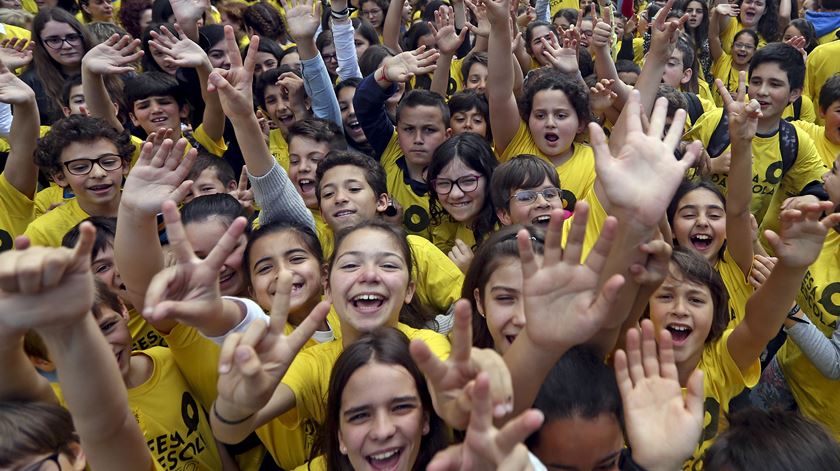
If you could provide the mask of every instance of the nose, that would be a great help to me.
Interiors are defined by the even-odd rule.
[[[538,193],[537,196],[536,203],[538,207],[542,208],[546,207],[550,207],[551,205],[549,202],[542,193]]]
[[[518,327],[524,327],[526,323],[526,319],[524,314],[524,310],[521,306],[517,308],[511,320],[512,324]]]
[[[461,188],[456,184],[453,184],[453,185],[448,196],[450,199],[454,199],[459,198],[464,196],[465,194]]]
[[[340,189],[336,191],[335,198],[335,204],[339,204],[346,203],[348,200],[346,192]]]
[[[468,119],[464,122],[463,129],[467,131],[471,131],[473,128],[472,120]]]
[[[682,296],[676,296],[673,305],[673,314],[679,317],[686,317],[688,314],[686,310],[686,303]]]
[[[414,143],[417,144],[423,144],[422,130],[418,129],[419,130],[415,131],[414,138]]]
[[[94,163],[89,174],[90,178],[102,178],[106,176],[107,176],[107,171],[102,168],[98,163]]]
[[[395,429],[393,421],[388,413],[381,412],[376,414],[375,420],[370,433],[372,439],[377,440],[384,440],[389,438],[395,433]]]
[[[380,281],[378,268],[375,262],[372,261],[363,263],[360,269],[360,277],[359,281],[367,283],[377,282]]]

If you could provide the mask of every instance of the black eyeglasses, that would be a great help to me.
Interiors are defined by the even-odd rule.
[[[63,164],[69,173],[74,175],[81,176],[89,174],[95,164],[99,165],[104,171],[112,171],[121,168],[123,164],[122,158],[118,155],[114,154],[105,154],[95,158],[83,158],[71,160]]]
[[[43,42],[49,47],[56,50],[62,48],[65,42],[72,47],[80,45],[82,42],[82,35],[78,34],[70,34],[62,37],[56,36],[50,36],[46,38],[43,38]]]
[[[19,471],[51,471],[55,470],[57,471],[61,469],[59,461],[60,452],[56,452],[38,461],[28,465],[20,469]],[[44,466],[48,463],[52,463],[56,466]]]
[[[453,181],[448,179],[433,179],[430,183],[435,192],[441,195],[448,195],[456,185],[463,193],[467,193],[477,190],[478,182],[482,175],[466,175]]]
[[[560,198],[562,193],[561,189],[554,187],[541,190],[523,190],[516,193],[509,198],[508,201],[515,201],[520,204],[525,205],[534,203],[537,199],[539,195],[542,195],[545,200],[549,202]]]

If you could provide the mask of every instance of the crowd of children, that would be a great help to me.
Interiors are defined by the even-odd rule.
[[[18,470],[522,470],[723,471],[840,469],[840,326],[840,60],[840,0],[520,0],[1,0],[0,16],[0,468]]]

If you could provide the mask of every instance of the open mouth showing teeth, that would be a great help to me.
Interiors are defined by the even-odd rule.
[[[687,326],[675,324],[672,324],[665,328],[667,329],[671,335],[674,342],[678,344],[683,343],[688,337],[692,333],[693,329]]]
[[[111,185],[107,184],[104,184],[100,185],[95,185],[90,187],[89,189],[94,192],[102,192],[106,191],[111,188]]]
[[[334,213],[334,217],[338,218],[352,215],[356,212],[355,211],[349,210],[344,210]]]
[[[397,464],[400,458],[403,449],[394,449],[389,451],[367,456],[366,459],[370,465],[376,469],[389,469]]]
[[[352,130],[356,130],[361,129],[360,123],[356,120],[355,120],[348,123],[348,127],[352,129]]]
[[[549,133],[545,135],[546,142],[547,141],[551,143],[557,142],[559,140],[559,136],[553,133]]]
[[[150,121],[153,123],[158,124],[167,121],[167,117],[165,116],[160,117],[154,118]]]
[[[232,271],[230,272],[226,272],[221,275],[219,279],[219,284],[223,284],[229,281],[233,278],[234,274]]]
[[[547,225],[550,221],[550,215],[542,215],[536,217],[532,219],[531,223],[535,225]]]
[[[690,240],[694,248],[700,250],[704,250],[708,248],[712,245],[713,238],[706,234],[696,234],[698,235],[691,236]]]
[[[291,290],[292,294],[294,294],[298,292],[303,289],[304,284],[302,283],[292,283]]]
[[[300,179],[299,181],[298,179],[298,184],[302,192],[308,193],[309,192],[314,191],[314,181],[310,179]]]
[[[373,310],[377,309],[383,305],[386,299],[383,296],[375,294],[361,294],[363,295],[358,295],[352,298],[351,302],[355,308],[363,310]]]

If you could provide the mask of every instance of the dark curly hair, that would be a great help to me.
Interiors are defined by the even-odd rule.
[[[564,92],[575,111],[582,127],[592,119],[589,109],[588,91],[578,79],[568,76],[554,69],[548,68],[541,68],[529,74],[524,84],[524,94],[519,104],[520,114],[523,120],[528,122],[532,110],[534,98],[538,92],[549,90],[558,90]]]
[[[117,150],[117,154],[123,159],[124,165],[128,165],[135,150],[135,146],[131,141],[131,136],[127,131],[119,132],[102,119],[80,115],[72,115],[58,121],[52,125],[51,130],[43,138],[39,139],[35,155],[35,164],[44,172],[51,175],[62,171],[62,165],[61,156],[64,149],[74,143],[86,143],[104,139],[113,143]]]
[[[123,0],[117,15],[120,23],[126,31],[129,34],[134,38],[141,38],[143,31],[140,24],[140,21],[144,11],[151,8],[152,4],[151,0]]]

